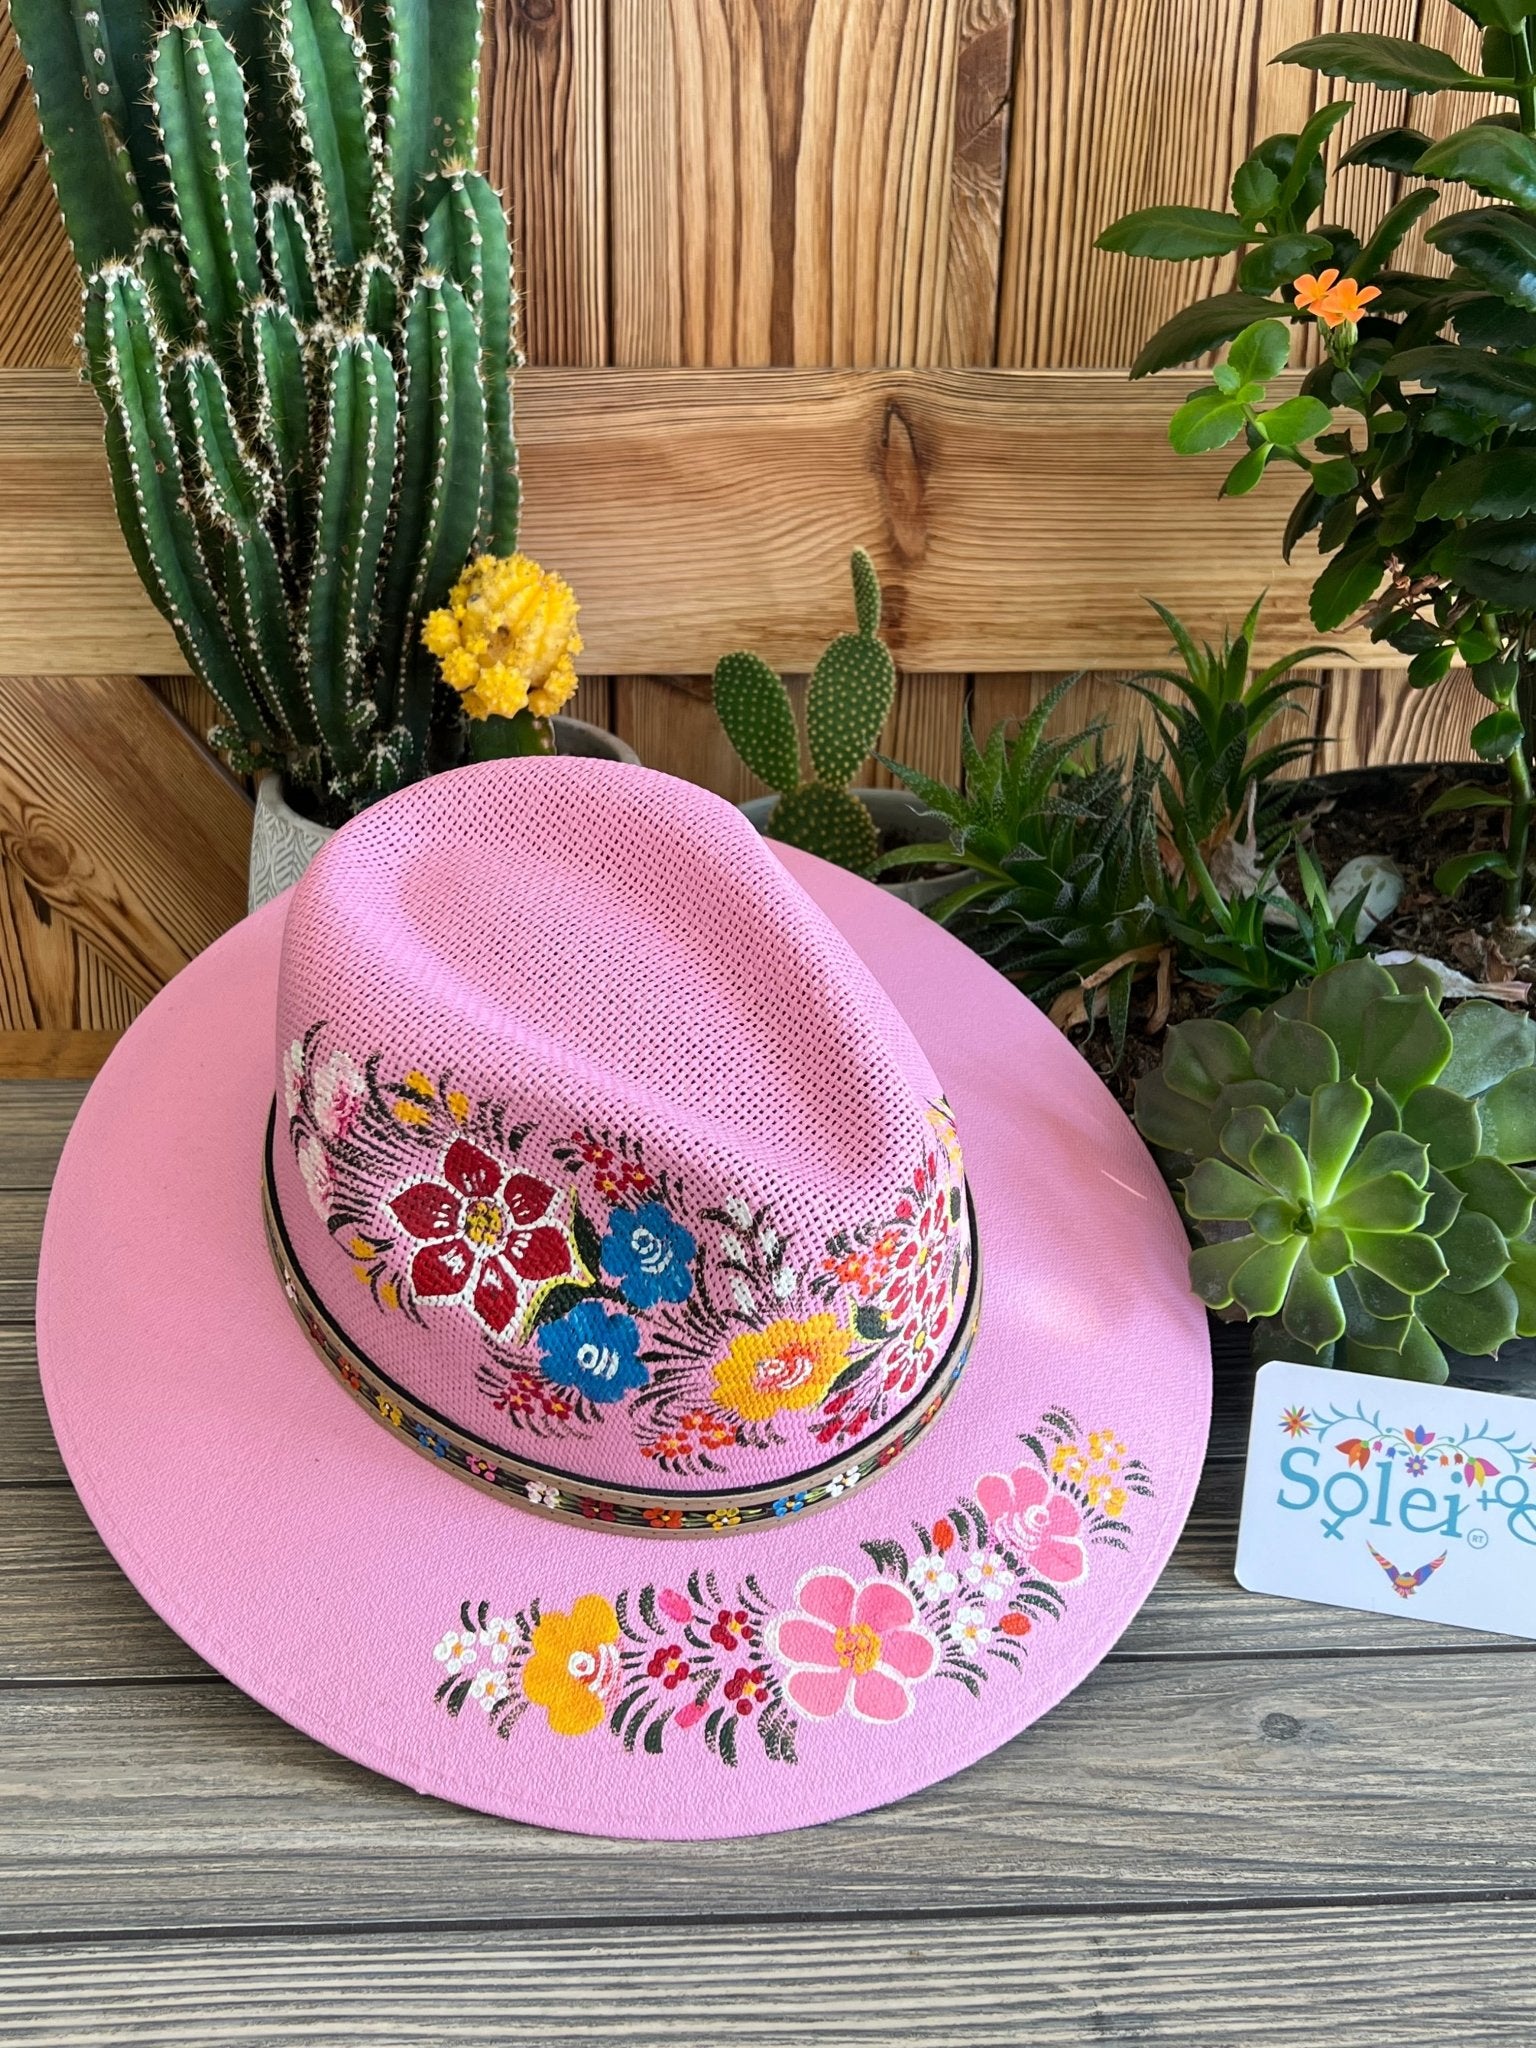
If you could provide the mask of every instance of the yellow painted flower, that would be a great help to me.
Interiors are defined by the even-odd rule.
[[[609,1601],[591,1593],[577,1599],[569,1613],[546,1611],[534,1628],[531,1652],[522,1675],[523,1692],[530,1701],[545,1708],[552,1733],[578,1737],[601,1725],[620,1676],[617,1615]]]
[[[376,1401],[381,1416],[391,1426],[397,1428],[403,1426],[403,1414],[398,1405],[381,1398]]]
[[[522,554],[503,557],[482,555],[468,568],[451,593],[448,607],[432,612],[423,624],[422,639],[439,663],[445,682],[460,692],[466,713],[474,720],[497,715],[511,718],[526,707],[537,717],[551,716],[567,702],[578,684],[573,662],[584,646],[575,624],[579,605],[568,583]]]
[[[707,1516],[710,1526],[718,1530],[738,1526],[741,1521],[740,1510],[734,1507],[724,1507],[711,1510]]]
[[[713,1396],[717,1405],[745,1420],[763,1420],[783,1410],[817,1406],[847,1362],[850,1332],[825,1313],[803,1321],[779,1320],[760,1331],[743,1333],[734,1339],[725,1357],[715,1367]]]

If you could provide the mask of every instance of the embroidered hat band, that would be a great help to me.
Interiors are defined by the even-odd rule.
[[[863,1479],[892,1465],[933,1424],[960,1379],[979,1325],[982,1292],[980,1251],[969,1188],[963,1194],[970,1240],[968,1291],[950,1343],[916,1394],[878,1433],[860,1440],[855,1458],[844,1453],[766,1488],[662,1493],[596,1483],[568,1470],[510,1454],[505,1448],[476,1439],[415,1399],[347,1338],[317,1298],[294,1253],[284,1222],[272,1172],[278,1108],[274,1100],[264,1152],[263,1213],[268,1245],[285,1294],[312,1348],[338,1381],[368,1410],[412,1447],[482,1489],[554,1519],[643,1530],[650,1535],[720,1533],[801,1515],[841,1497]]]

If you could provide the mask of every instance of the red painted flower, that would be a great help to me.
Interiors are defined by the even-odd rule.
[[[666,1690],[674,1690],[689,1678],[690,1667],[680,1646],[670,1645],[657,1649],[648,1662],[647,1671],[650,1677],[661,1680]]]
[[[765,1667],[741,1667],[724,1685],[724,1698],[733,1704],[738,1715],[745,1716],[750,1715],[754,1706],[767,1698],[769,1693],[769,1675]]]
[[[568,1229],[569,1196],[527,1172],[506,1172],[501,1164],[462,1138],[449,1146],[442,1165],[442,1182],[420,1182],[397,1194],[388,1205],[410,1236],[421,1243],[411,1262],[411,1276],[418,1298],[465,1300],[488,1330],[498,1338],[526,1314],[551,1285],[582,1273]]]
[[[727,1651],[733,1651],[740,1645],[751,1647],[757,1639],[748,1612],[742,1609],[733,1610],[722,1608],[717,1611],[717,1619],[709,1631],[710,1639]]]

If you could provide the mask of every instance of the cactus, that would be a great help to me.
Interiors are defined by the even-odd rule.
[[[1207,1240],[1190,1255],[1191,1285],[1208,1306],[1265,1322],[1264,1353],[1438,1383],[1448,1375],[1444,1347],[1488,1355],[1517,1334],[1536,1335],[1536,1170],[1536,1028],[1529,1017],[1477,1000],[1441,1013],[1438,982],[1428,970],[1356,959],[1339,966],[1236,1027],[1209,1018],[1173,1027],[1162,1067],[1138,1085],[1135,1121],[1150,1143],[1191,1163],[1182,1181],[1182,1206]]]
[[[854,551],[851,564],[857,631],[837,637],[823,652],[810,679],[805,710],[813,778],[803,782],[795,715],[782,679],[761,657],[746,651],[728,654],[716,665],[713,700],[723,728],[747,768],[780,795],[767,828],[769,836],[818,855],[857,873],[867,873],[879,854],[879,838],[868,810],[847,786],[876,746],[894,698],[895,672],[890,652],[879,638],[881,593],[872,560],[861,548]]]
[[[302,808],[332,823],[403,782],[464,755],[464,717],[421,642],[422,624],[477,554],[515,551],[520,500],[511,401],[517,309],[502,201],[471,165],[478,114],[482,0],[208,0],[163,11],[148,0],[15,0],[12,10],[36,96],[56,188],[85,286],[85,366],[101,401],[118,515],[143,582],[227,719],[214,736],[240,768],[275,767]]]

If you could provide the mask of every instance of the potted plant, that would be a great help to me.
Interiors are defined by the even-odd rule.
[[[857,630],[832,640],[817,662],[807,691],[806,720],[812,776],[802,775],[800,739],[789,694],[780,676],[757,654],[744,650],[721,657],[713,676],[714,705],[721,724],[743,764],[774,793],[748,800],[740,807],[760,832],[862,874],[874,874],[881,851],[931,840],[939,821],[906,791],[851,786],[853,776],[875,750],[893,702],[896,668],[879,632],[882,600],[877,574],[868,553],[858,548],[850,558]],[[956,871],[947,853],[937,863],[940,872],[882,885],[920,907],[950,892]]]
[[[1413,183],[1364,239],[1326,222],[1328,140],[1351,108],[1344,99],[1322,107],[1298,134],[1272,135],[1234,172],[1231,212],[1162,205],[1127,215],[1100,235],[1101,248],[1169,261],[1240,251],[1236,288],[1183,308],[1144,346],[1131,373],[1140,377],[1228,345],[1226,357],[1172,415],[1170,441],[1183,453],[1240,447],[1222,490],[1246,494],[1273,468],[1297,472],[1302,487],[1283,532],[1284,555],[1312,539],[1327,559],[1312,589],[1312,621],[1325,632],[1358,614],[1373,636],[1409,657],[1408,686],[1433,688],[1460,659],[1491,707],[1472,732],[1473,748],[1500,776],[1440,780],[1424,815],[1451,813],[1468,823],[1467,842],[1438,862],[1434,880],[1451,897],[1469,888],[1469,918],[1497,960],[1520,965],[1536,945],[1529,909],[1532,770],[1536,765],[1536,516],[1536,259],[1536,7],[1519,0],[1458,0],[1483,30],[1480,72],[1423,43],[1366,34],[1327,34],[1286,49],[1275,61],[1413,94],[1488,93],[1508,106],[1435,143],[1407,125],[1372,133],[1340,156],[1334,169],[1361,165]],[[1425,239],[1455,265],[1447,278],[1397,266],[1402,240],[1448,186],[1467,186],[1474,202],[1437,220]],[[1323,356],[1296,394],[1271,405],[1268,387],[1287,362],[1294,327],[1319,330]],[[1501,825],[1496,838],[1481,827],[1490,811]]]
[[[156,21],[147,0],[127,0],[85,15],[66,0],[20,0],[12,11],[32,79],[55,184],[85,288],[84,363],[102,405],[117,512],[141,579],[226,719],[209,737],[237,769],[264,776],[252,852],[253,899],[284,885],[327,830],[404,782],[464,759],[550,748],[551,720],[575,688],[576,602],[567,585],[517,553],[520,494],[510,388],[517,357],[510,250],[501,199],[474,168],[481,19],[479,0],[437,0],[427,9],[387,5],[359,14],[340,0],[211,0]]]

